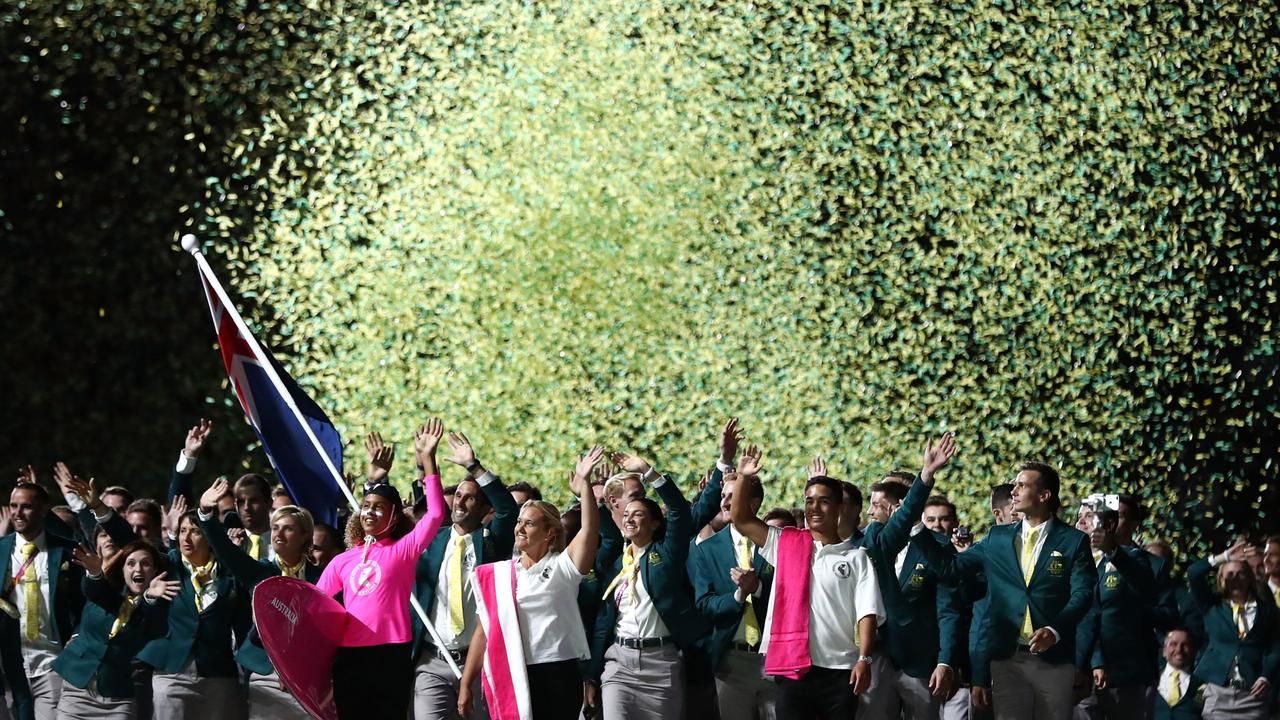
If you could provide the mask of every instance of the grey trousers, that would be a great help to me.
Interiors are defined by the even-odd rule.
[[[415,668],[414,681],[413,720],[454,720],[458,718],[457,710],[458,690],[460,681],[453,673],[446,662],[427,649],[422,654]],[[471,689],[473,701],[471,720],[488,720],[487,704],[483,692],[481,679],[478,675]]]
[[[991,661],[992,695],[995,720],[1069,720],[1073,714],[1073,687],[1075,671],[1073,663],[1050,664],[1037,655],[1019,650],[1009,659]]]
[[[1207,683],[1204,685],[1205,699],[1201,716],[1206,720],[1266,720],[1269,716],[1267,695],[1261,698],[1252,696],[1248,689],[1236,689]]]
[[[631,649],[612,644],[605,652],[605,661],[601,682],[602,706],[607,720],[677,720],[682,716],[683,698],[683,659],[675,645],[644,649]]]
[[[194,661],[189,661],[183,669],[176,673],[154,672],[152,679],[154,720],[240,720],[247,715],[246,703],[238,678],[230,677],[202,677],[196,672]]]
[[[51,671],[41,675],[29,678],[28,682],[32,694],[34,706],[34,715],[37,720],[56,720],[58,705],[64,684],[61,677],[56,673]]]
[[[764,654],[731,649],[722,658],[720,669],[715,675],[715,682],[719,712],[721,720],[775,720],[775,706],[776,684],[764,674]]]
[[[873,656],[872,664],[871,683],[867,690],[857,697],[858,708],[857,715],[862,720],[938,720],[941,700],[932,696],[928,688],[928,679],[914,678],[895,668],[890,660],[881,652]]]
[[[968,686],[962,686],[956,690],[952,697],[941,705],[939,716],[941,720],[969,720],[974,717],[970,707],[970,692]]]
[[[57,720],[137,720],[137,704],[135,698],[117,699],[105,698],[97,693],[92,680],[87,689],[81,689],[64,682],[57,710]]]
[[[251,674],[248,686],[248,716],[250,720],[310,720],[311,716],[289,692],[281,686],[278,675],[274,672],[270,675]]]

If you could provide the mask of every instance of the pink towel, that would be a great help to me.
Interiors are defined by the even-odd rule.
[[[797,679],[801,679],[811,666],[809,646],[811,559],[813,543],[809,530],[788,527],[782,528],[777,549],[777,559],[773,588],[773,604],[770,619],[770,635],[765,661],[765,674]]]
[[[516,559],[481,565],[474,570],[477,590],[477,614],[487,638],[483,668],[482,683],[488,705],[489,716],[493,720],[532,720],[531,703],[520,625],[516,609]]]

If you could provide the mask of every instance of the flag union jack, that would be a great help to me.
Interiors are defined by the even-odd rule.
[[[339,506],[345,502],[340,484],[342,467],[341,436],[323,411],[299,386],[264,346],[253,338],[203,257],[196,255],[197,262],[218,342],[230,383],[248,420],[258,436],[277,475],[296,503],[309,510],[316,521],[336,525]]]

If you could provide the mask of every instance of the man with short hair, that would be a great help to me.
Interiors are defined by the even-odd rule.
[[[335,528],[323,523],[314,523],[313,540],[309,559],[322,571],[333,558],[340,554],[346,549],[342,534]]]
[[[712,630],[708,640],[708,653],[715,672],[715,685],[719,714],[722,719],[773,720],[775,684],[763,675],[764,659],[759,647],[773,578],[772,569],[760,554],[759,548],[730,524],[699,544],[691,557],[689,570],[697,609],[712,622]],[[731,511],[733,497],[739,486],[750,495],[748,505],[753,516],[757,514],[763,501],[763,489],[759,483],[739,483],[737,473],[729,472],[724,476],[721,493],[722,508]]]
[[[955,668],[963,640],[959,632],[959,609],[953,585],[941,582],[928,559],[928,551],[939,543],[920,521],[933,486],[934,473],[949,461],[955,448],[953,434],[945,433],[937,444],[929,443],[925,450],[924,469],[906,485],[901,470],[892,471],[872,486],[868,525],[860,542],[873,562],[887,618],[879,633],[879,651],[873,654],[872,684],[858,699],[858,715],[873,718],[897,718],[901,715],[911,720],[936,720],[942,700],[949,697],[957,682]]]
[[[126,508],[135,501],[135,497],[128,489],[118,486],[110,486],[103,490],[100,495],[101,501],[118,514],[123,516]]]
[[[0,538],[0,594],[5,612],[0,613],[0,659],[3,663],[3,673],[13,695],[15,717],[55,720],[63,681],[52,669],[53,663],[75,630],[84,601],[80,591],[83,569],[73,561],[74,542],[46,532],[47,517],[52,506],[50,494],[40,485],[20,481],[11,493],[9,503],[13,533]]]
[[[942,495],[933,495],[926,501],[921,520],[925,528],[931,532],[943,535],[949,538],[958,525],[956,507]]]
[[[1012,493],[1012,509],[1024,517],[1017,525],[994,526],[983,540],[965,552],[949,557],[939,544],[929,552],[941,576],[958,581],[984,571],[989,585],[982,629],[990,664],[990,677],[986,677],[982,662],[975,662],[973,696],[977,707],[994,706],[996,720],[1066,720],[1072,716],[1076,627],[1088,615],[1097,578],[1088,537],[1055,517],[1060,505],[1060,481],[1056,469],[1042,462],[1024,462],[1019,468]]]
[[[528,500],[542,500],[542,495],[539,489],[526,481],[519,481],[511,485],[507,488],[510,492],[518,507],[522,507]]]
[[[995,525],[1007,525],[1017,521],[1012,508],[1012,499],[1013,483],[1002,483],[992,486],[990,496],[990,507]]]
[[[860,525],[863,507],[863,496],[859,488],[847,481],[836,480],[842,491],[838,531],[841,538],[848,539],[860,540],[863,535]],[[808,517],[807,512],[803,517]]]
[[[1202,681],[1193,674],[1195,647],[1191,633],[1185,628],[1173,628],[1166,636],[1163,646],[1163,657],[1165,662],[1156,685],[1154,712],[1154,720],[1201,720],[1201,701],[1198,697]]]
[[[132,502],[125,510],[122,515],[138,538],[150,542],[158,547],[164,547],[163,527],[163,514],[160,507],[154,500],[143,498]]]
[[[413,638],[412,655],[415,666],[413,717],[417,720],[436,720],[453,717],[456,711],[459,682],[445,659],[447,654],[461,669],[464,663],[477,620],[472,571],[480,565],[511,558],[519,506],[501,480],[481,464],[470,442],[464,434],[452,431],[446,436],[451,451],[446,460],[467,470],[467,477],[456,486],[450,524],[442,526],[418,560],[414,593],[429,618],[442,646],[435,645],[416,612],[412,613]],[[472,691],[477,717],[487,717],[478,675]],[[484,520],[491,510],[495,513],[490,524],[485,527]]]
[[[1099,579],[1094,592],[1092,621],[1087,623],[1083,647],[1077,650],[1087,652],[1092,645],[1088,666],[1092,668],[1097,717],[1113,720],[1148,720],[1154,711],[1153,698],[1149,691],[1157,676],[1153,599],[1156,594],[1155,572],[1146,552],[1122,541],[1132,541],[1130,524],[1118,533],[1119,511],[1099,510],[1102,519],[1090,532],[1091,547],[1096,553],[1096,567]]]
[[[752,513],[750,499],[756,493],[747,486],[758,482],[760,452],[752,446],[746,450],[739,468],[741,486],[733,498],[731,513],[733,527],[760,549],[763,559],[777,569],[762,634],[761,649],[765,654],[766,671],[776,678],[776,714],[782,720],[804,720],[823,717],[854,717],[857,694],[864,692],[871,682],[871,654],[878,628],[884,617],[874,570],[865,550],[850,539],[840,537],[843,497],[841,484],[824,475],[811,475],[805,489],[806,530],[770,527]],[[781,578],[793,578],[788,584],[780,586]]]

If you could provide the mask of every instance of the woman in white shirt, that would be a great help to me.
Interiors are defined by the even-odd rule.
[[[581,711],[583,686],[578,663],[589,656],[589,647],[577,604],[580,581],[593,567],[599,543],[599,514],[589,477],[604,454],[598,445],[579,460],[570,481],[570,489],[581,498],[581,529],[567,547],[558,509],[549,503],[529,499],[522,507],[515,528],[515,547],[519,559],[480,566],[472,582],[477,589],[477,610],[480,620],[473,636],[459,689],[458,712],[465,717],[471,715],[471,686],[484,665],[484,685],[491,720],[512,720],[535,717],[539,720],[574,720]]]

